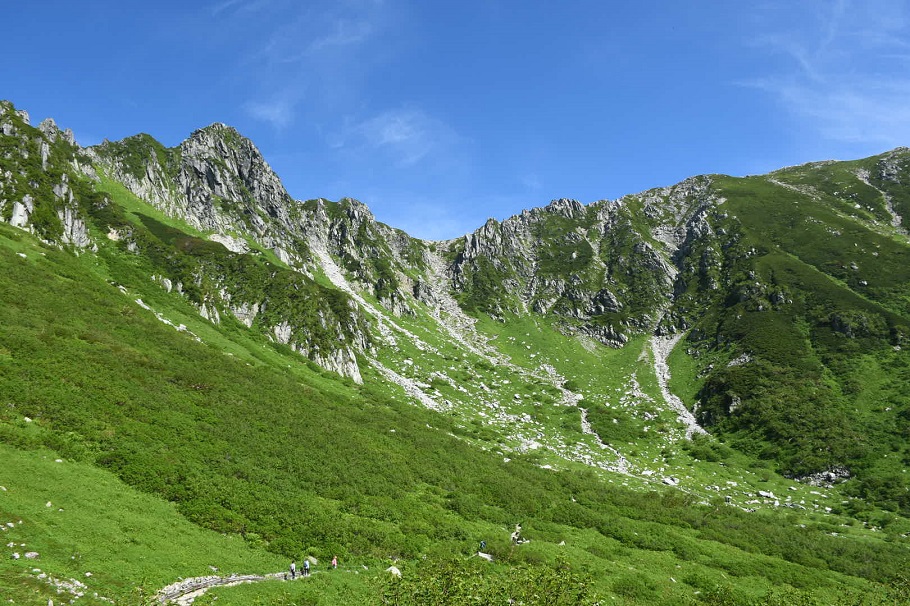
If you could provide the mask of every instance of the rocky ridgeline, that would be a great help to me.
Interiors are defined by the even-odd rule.
[[[177,149],[167,150],[148,135],[138,135],[116,143],[107,142],[88,150],[78,147],[70,130],[61,131],[51,119],[44,120],[37,128],[31,126],[28,114],[5,102],[0,107],[0,133],[4,151],[0,168],[0,217],[11,225],[29,230],[49,243],[98,251],[88,226],[90,206],[110,204],[107,195],[94,192],[99,171],[122,183],[126,188],[164,212],[206,232],[214,232],[210,238],[236,254],[250,253],[249,241],[273,250],[279,259],[303,270],[305,276],[289,279],[289,287],[311,275],[304,260],[311,258],[302,234],[307,225],[291,212],[302,207],[292,200],[254,145],[231,128],[217,124],[197,131]],[[254,277],[238,275],[230,263],[199,258],[191,275],[155,275],[152,280],[189,298],[202,316],[217,324],[228,313],[250,328],[254,327],[326,368],[361,381],[355,353],[370,350],[369,332],[357,307],[333,304],[324,296],[311,297],[308,312],[286,302],[289,293],[272,288],[248,288]],[[105,236],[133,254],[144,254],[143,243],[129,223],[112,226]],[[259,282],[268,282],[270,276],[258,276]]]
[[[89,167],[89,162],[76,144],[72,130],[61,131],[50,117],[42,121],[37,128],[31,126],[28,113],[14,108],[10,102],[0,101],[0,132],[3,154],[0,158],[0,218],[14,226],[29,230],[48,242],[55,242],[77,248],[87,248],[92,245],[71,184],[73,174],[80,174],[83,167]]]
[[[312,253],[312,248],[320,248],[339,258],[358,262],[350,272],[361,281],[366,289],[381,290],[371,259],[390,260],[401,278],[415,261],[419,264],[422,250],[413,251],[416,241],[400,231],[378,223],[365,205],[351,198],[334,203],[319,199],[305,202],[293,200],[254,144],[228,125],[214,124],[195,132],[177,148],[167,149],[147,135],[139,135],[117,142],[106,142],[90,150],[94,158],[114,178],[136,195],[170,216],[180,219],[236,252],[247,252],[248,240],[274,252],[282,262],[308,273],[318,269],[318,260]]]
[[[703,238],[713,235],[706,217],[714,202],[710,178],[692,178],[675,186],[588,205],[564,198],[500,222],[493,220],[463,238],[437,243],[424,242],[376,221],[367,207],[354,199],[293,201],[255,146],[229,126],[215,124],[197,131],[177,148],[166,149],[145,134],[93,148],[94,159],[133,193],[167,213],[203,231],[235,252],[246,252],[249,241],[274,252],[279,259],[305,274],[327,273],[326,254],[334,260],[356,290],[370,294],[395,315],[414,314],[417,306],[426,305],[434,316],[440,316],[441,291],[449,292],[465,306],[500,317],[507,312],[549,314],[562,318],[567,332],[580,332],[608,345],[622,346],[632,334],[653,331],[673,301],[676,280],[687,254]],[[246,323],[259,301],[244,301],[238,318]],[[495,286],[495,291],[484,291],[484,284]],[[442,275],[433,268],[443,265]]]
[[[204,232],[214,232],[208,237],[236,253],[250,252],[250,243],[273,252],[279,260],[307,276],[329,273],[323,259],[337,258],[357,290],[369,293],[395,314],[412,313],[414,299],[427,299],[431,291],[424,280],[413,278],[412,266],[426,267],[427,247],[400,231],[378,223],[366,206],[350,198],[334,203],[323,200],[293,201],[255,146],[231,128],[219,123],[199,130],[177,148],[166,149],[145,134],[115,142],[106,142],[90,151],[103,170],[138,196],[166,213]],[[317,350],[300,338],[294,318],[285,317],[265,329],[276,341],[284,342],[318,364],[360,381],[355,354],[369,349],[370,337],[359,329],[348,335],[339,329],[339,348]],[[244,298],[243,289],[230,288],[231,276],[206,270],[205,275],[216,284],[207,300],[196,303],[202,314],[216,323],[222,313],[229,313],[249,327],[269,306],[269,301]],[[352,325],[360,325],[356,318],[341,318]]]
[[[652,331],[671,301],[681,253],[707,232],[704,216],[712,200],[708,178],[690,179],[678,185],[614,201],[602,201],[588,206],[564,198],[500,222],[491,219],[473,234],[448,242],[427,243],[378,222],[366,206],[353,199],[300,201],[292,200],[255,146],[229,126],[215,124],[199,130],[177,148],[165,149],[145,134],[96,147],[91,151],[104,170],[133,192],[161,210],[205,232],[235,252],[246,252],[248,240],[273,251],[280,260],[308,275],[326,272],[323,252],[334,258],[355,289],[370,294],[395,315],[415,314],[415,305],[427,305],[438,316],[441,290],[453,293],[458,300],[482,299],[480,309],[498,316],[506,312],[552,314],[565,318],[567,330],[577,330],[607,344],[621,346],[632,333]],[[499,293],[476,292],[491,267]],[[441,263],[446,269],[439,285],[440,275],[431,269]],[[247,302],[242,317],[259,302]]]
[[[253,144],[230,127],[217,123],[196,131],[177,148],[167,149],[148,135],[138,135],[116,142],[105,142],[89,150],[96,162],[110,175],[138,197],[150,203],[163,212],[182,221],[203,232],[213,232],[219,241],[241,243],[232,234],[251,237],[266,248],[272,249],[281,260],[290,264],[300,263],[307,254],[291,236],[294,220],[291,214],[294,204],[276,175]]]
[[[653,331],[673,300],[676,280],[686,255],[696,242],[714,234],[705,217],[716,202],[708,177],[692,178],[672,187],[653,190],[614,201],[600,201],[586,206],[574,200],[558,199],[545,207],[527,210],[500,223],[491,218],[483,227],[450,245],[450,275],[456,291],[471,292],[485,273],[493,273],[505,287],[487,310],[495,315],[506,312],[552,314],[563,318],[570,332],[577,330],[609,345],[622,346],[631,334]]]
[[[377,221],[367,206],[357,200],[346,198],[336,203],[320,199],[301,204],[297,237],[306,239],[310,249],[337,259],[348,280],[359,290],[376,297],[384,307],[396,315],[413,314],[415,300],[433,305],[435,301],[428,283],[431,279],[427,272],[432,260],[429,245]],[[325,273],[324,255],[316,254],[313,260]]]

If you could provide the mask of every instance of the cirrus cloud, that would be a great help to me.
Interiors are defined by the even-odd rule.
[[[330,138],[330,143],[333,148],[351,152],[382,153],[398,167],[410,167],[431,156],[450,151],[461,139],[454,130],[443,122],[416,108],[404,108],[385,111],[372,117],[356,122],[351,122]]]
[[[771,11],[769,22],[774,24],[761,29],[753,44],[770,58],[785,58],[783,67],[743,82],[768,94],[788,112],[806,123],[822,137],[837,142],[875,146],[906,145],[910,138],[910,107],[907,102],[910,85],[910,18],[906,3],[887,0],[871,0],[862,2],[839,0],[804,4],[790,21],[780,19],[779,11]],[[783,10],[791,11],[793,7],[788,4]]]

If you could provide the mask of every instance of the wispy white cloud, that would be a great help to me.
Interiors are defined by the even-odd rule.
[[[382,153],[396,165],[400,167],[410,167],[420,162],[429,156],[451,150],[461,139],[454,130],[443,122],[430,116],[417,108],[389,110],[359,122],[351,122],[339,132],[330,137],[330,145],[336,149],[357,152]]]
[[[252,117],[257,120],[269,123],[276,129],[281,130],[289,126],[294,121],[294,109],[296,102],[289,99],[285,98],[267,101],[252,101],[247,103],[244,107],[245,111]]]
[[[342,58],[352,59],[352,52],[360,51],[382,31],[386,16],[382,5],[370,2],[335,2],[317,1],[304,3],[276,3],[269,12],[271,27],[262,38],[259,48],[250,57],[251,62],[269,67],[284,66],[284,70],[298,70],[307,71],[321,68],[324,61],[335,67]],[[257,0],[267,2],[271,0]]]
[[[217,3],[211,7],[211,13],[214,17],[229,9],[235,6],[244,0],[225,0],[225,1]]]
[[[849,143],[863,143],[888,146],[905,145],[910,142],[910,106],[907,101],[910,96],[910,80],[880,82],[869,78],[860,77],[849,81],[826,83],[821,86],[807,86],[804,82],[779,80],[756,81],[753,85],[772,94],[790,111],[801,118],[808,119],[819,134],[828,139]]]
[[[337,47],[343,47],[357,45],[367,40],[375,30],[374,25],[367,21],[361,20],[337,19],[334,23],[332,32],[324,36],[317,38],[310,42],[308,49],[309,54],[321,52]]]
[[[310,119],[317,113],[320,121],[336,119],[359,103],[361,75],[370,63],[369,54],[385,31],[387,7],[372,0],[312,0],[305,2],[290,0],[221,0],[208,8],[220,26],[222,44],[229,44],[238,64],[233,75],[251,89],[248,102],[242,107],[248,115],[282,129],[294,123],[300,124],[306,110]],[[343,110],[338,109],[339,103],[348,105]]]
[[[768,25],[755,39],[763,52],[788,58],[783,67],[752,79],[745,83],[771,95],[791,114],[804,121],[822,137],[844,143],[878,145],[906,145],[910,140],[910,105],[907,101],[910,90],[910,14],[906,3],[887,0],[839,0],[835,2],[818,2],[801,5],[812,10],[791,12],[796,17],[781,21],[782,13],[774,13],[773,25]],[[785,2],[780,11],[792,11],[793,5]]]
[[[212,5],[210,9],[211,14],[214,18],[226,13],[235,12],[246,12],[255,11],[266,7],[272,0],[223,0]]]

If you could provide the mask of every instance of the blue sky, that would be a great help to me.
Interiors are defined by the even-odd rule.
[[[231,124],[256,144],[296,199],[354,197],[368,204],[379,220],[426,239],[452,238],[475,230],[490,216],[500,220],[563,196],[587,203],[669,184],[700,173],[753,174],[813,160],[859,158],[910,143],[910,0],[739,2],[720,1],[495,1],[355,0],[47,1],[36,0],[5,10],[0,95],[30,112],[34,124],[49,115],[86,145],[147,131],[167,146],[177,145],[194,130],[216,121]]]

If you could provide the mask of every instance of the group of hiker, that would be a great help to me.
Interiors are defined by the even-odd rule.
[[[304,558],[302,566],[299,570],[297,566],[296,560],[292,560],[289,567],[290,579],[293,580],[298,576],[303,577],[308,577],[310,573],[310,558]],[[515,529],[511,536],[513,543],[521,543],[526,541],[520,536],[521,526],[517,523]],[[336,570],[338,566],[338,561],[337,556],[333,556],[331,562],[331,567]],[[486,540],[480,541],[480,552],[482,553],[486,547]],[[285,574],[285,580],[287,580],[287,574]]]
[[[292,560],[289,567],[290,577],[293,581],[297,576],[306,577],[310,575],[310,559],[304,558],[302,567],[299,571],[296,564],[296,560]],[[331,563],[332,569],[337,569],[338,561],[337,556],[333,556]]]
[[[306,577],[310,575],[310,562],[309,558],[304,558],[302,568],[298,571],[296,560],[292,560],[289,567],[290,577],[293,581],[297,576]],[[516,544],[520,544],[527,541],[521,537],[521,528],[520,524],[516,524],[515,529],[511,536],[512,542]],[[332,557],[331,564],[332,569],[337,569],[338,565],[337,555]],[[486,540],[480,541],[480,552],[482,555],[486,547]],[[284,578],[287,579],[287,574]]]

